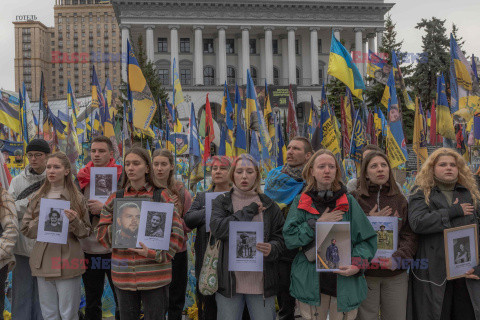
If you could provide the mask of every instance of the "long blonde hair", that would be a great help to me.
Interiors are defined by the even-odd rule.
[[[433,152],[426,160],[416,178],[415,184],[424,194],[426,204],[429,205],[429,198],[431,193],[431,189],[435,186],[434,173],[434,168],[441,156],[450,156],[454,158],[458,169],[458,183],[469,190],[472,196],[473,201],[476,208],[480,202],[480,193],[474,176],[461,155],[453,149],[445,148],[440,148]]]
[[[57,152],[52,154],[47,157],[47,161],[52,158],[56,158],[60,160],[65,169],[70,171],[64,178],[64,182],[65,188],[69,194],[70,197],[71,209],[75,211],[79,214],[79,218],[82,218],[85,213],[82,209],[82,204],[80,199],[82,199],[82,195],[78,189],[74,184],[73,175],[71,165],[69,160],[65,153],[61,152]],[[32,200],[33,202],[39,201],[48,194],[51,189],[51,185],[50,181],[46,178],[43,184]]]
[[[332,184],[332,191],[336,191],[340,190],[342,186],[342,182],[341,169],[339,164],[337,160],[332,152],[326,149],[320,149],[309,159],[302,172],[302,176],[306,183],[306,186],[303,192],[307,192],[316,188],[317,184],[316,180],[312,173],[313,167],[315,161],[318,156],[325,154],[329,155],[335,160],[336,170],[335,178]]]

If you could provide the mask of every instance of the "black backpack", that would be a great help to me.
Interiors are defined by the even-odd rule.
[[[164,200],[161,194],[163,193],[164,188],[157,188],[155,187],[153,192],[153,196],[152,198],[153,202],[164,202]],[[124,189],[121,189],[116,191],[116,198],[124,198]]]

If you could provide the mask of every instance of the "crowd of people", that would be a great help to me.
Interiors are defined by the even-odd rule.
[[[270,170],[263,184],[259,164],[247,153],[232,159],[222,156],[213,156],[211,164],[212,183],[207,191],[197,193],[193,198],[182,182],[176,180],[174,155],[168,150],[155,150],[152,156],[144,148],[134,147],[126,152],[122,167],[114,162],[112,142],[101,135],[91,142],[91,161],[74,176],[69,160],[62,152],[51,153],[47,142],[40,139],[31,140],[26,149],[29,164],[12,181],[8,189],[0,187],[0,283],[5,282],[8,272],[12,271],[12,319],[33,320],[49,320],[102,319],[102,296],[106,277],[112,289],[116,306],[115,319],[138,320],[142,313],[145,320],[182,320],[187,284],[188,261],[186,252],[188,233],[195,229],[195,275],[197,279],[196,300],[199,320],[281,319],[292,320],[299,314],[305,319],[358,320],[397,320],[480,319],[480,266],[474,266],[462,277],[448,281],[445,261],[444,230],[465,225],[479,224],[480,193],[475,177],[464,160],[454,149],[439,148],[430,155],[417,174],[415,185],[407,201],[396,181],[387,156],[376,146],[366,145],[357,179],[342,182],[341,165],[330,151],[322,149],[315,152],[307,138],[295,137],[288,143],[286,165]],[[153,250],[140,241],[140,248],[112,248],[115,198],[143,198],[150,201],[172,203],[174,208],[168,250]],[[263,240],[253,247],[263,256],[263,271],[231,271],[229,264],[230,237],[229,230],[231,221],[248,221],[263,222]],[[309,253],[315,247],[316,222],[342,222],[349,222],[351,263],[342,266],[336,239],[328,239],[328,264],[335,272],[317,272],[316,263]],[[68,222],[67,244],[36,241],[39,224],[40,199],[70,200],[70,208],[63,211]],[[384,259],[375,268],[371,263],[377,251],[377,243],[390,241],[383,228],[375,232],[368,216],[396,217],[398,221],[397,247],[391,258]],[[105,203],[90,198],[90,170],[95,167],[112,167],[116,169],[118,186]],[[206,249],[215,242],[219,243],[216,270],[217,288],[213,295],[201,295],[198,285]],[[221,192],[213,201],[211,213],[206,212],[206,192]],[[79,313],[81,285],[82,279],[86,297],[84,315]],[[56,226],[59,213],[52,210],[50,219]],[[75,261],[86,261],[85,265],[71,268]],[[160,216],[151,216],[151,223],[156,225]],[[61,267],[54,265],[57,258],[62,262]],[[425,261],[421,265],[404,261]]]

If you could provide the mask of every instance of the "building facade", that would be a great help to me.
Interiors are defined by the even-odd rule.
[[[56,0],[54,8],[54,27],[47,27],[38,21],[14,22],[15,34],[15,87],[17,91],[24,81],[31,100],[36,101],[39,97],[41,72],[43,72],[49,100],[66,99],[68,79],[77,97],[91,95],[91,79],[92,65],[94,66],[101,85],[109,78],[113,88],[117,94],[121,79],[121,35],[112,5],[108,1],[94,0]]]
[[[193,0],[111,0],[120,26],[122,41],[122,52],[126,51],[128,38],[134,45],[140,36],[144,39],[147,58],[152,61],[161,80],[170,93],[172,88],[172,64],[176,62],[186,102],[178,109],[180,119],[188,119],[190,101],[199,109],[204,105],[207,91],[211,103],[218,107],[222,100],[224,83],[246,85],[246,73],[249,68],[256,85],[264,86],[265,80],[269,87],[295,85],[297,110],[310,105],[310,97],[319,102],[322,83],[327,80],[327,68],[332,32],[350,50],[360,71],[365,75],[368,50],[376,51],[377,43],[381,43],[385,15],[394,4],[378,0],[339,1],[307,0],[298,1],[272,0],[245,0],[241,1],[223,0],[197,1]],[[126,79],[126,68],[125,63],[122,67],[122,78]],[[308,116],[307,109],[300,113]]]

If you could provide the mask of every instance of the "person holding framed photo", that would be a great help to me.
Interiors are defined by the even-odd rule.
[[[217,306],[217,319],[226,320],[236,320],[241,318],[246,304],[251,319],[274,320],[276,316],[275,309],[275,298],[278,288],[278,261],[285,248],[282,233],[284,218],[278,205],[271,199],[260,191],[261,176],[258,164],[250,154],[242,154],[234,160],[229,172],[230,179],[233,183],[232,189],[213,200],[210,226],[212,235],[215,239],[220,241],[217,269],[218,277],[218,289],[215,295]],[[263,272],[243,271],[229,271],[229,244],[230,222],[247,221],[263,222],[264,230],[264,242],[257,242],[255,249],[263,254]]]
[[[116,292],[120,310],[120,320],[136,320],[140,318],[141,307],[143,307],[144,320],[165,320],[168,307],[168,292],[171,281],[172,260],[176,252],[180,250],[183,244],[183,231],[182,224],[179,214],[175,208],[173,215],[172,228],[169,250],[156,250],[150,249],[140,241],[141,249],[112,249],[111,273]],[[134,147],[126,152],[124,163],[125,173],[122,183],[122,188],[110,196],[102,210],[99,222],[95,230],[98,241],[106,248],[112,248],[112,225],[114,217],[114,199],[127,198],[144,198],[156,202],[165,202],[166,190],[159,188],[154,180],[152,164],[149,154],[144,148]]]
[[[169,291],[169,301],[168,314],[169,320],[181,320],[185,303],[188,275],[188,270],[187,243],[188,238],[187,233],[191,231],[186,226],[183,218],[190,208],[192,202],[192,198],[189,192],[180,181],[175,180],[175,163],[174,156],[170,150],[166,149],[156,149],[152,156],[154,177],[159,186],[165,189],[165,202],[173,203],[180,216],[184,232],[184,239],[181,248],[176,254],[172,261],[172,282]]]
[[[409,199],[408,217],[411,228],[418,236],[418,248],[414,261],[420,261],[420,268],[411,268],[412,276],[410,280],[411,296],[408,300],[409,319],[417,320],[480,319],[480,265],[467,271],[464,277],[447,281],[444,236],[444,230],[462,226],[476,224],[478,230],[478,223],[480,199],[480,193],[473,174],[462,157],[455,149],[441,148],[431,154],[423,165],[415,180],[415,187]]]
[[[367,285],[363,272],[357,264],[339,266],[340,270],[333,273],[327,272],[316,273],[315,258],[311,259],[307,258],[307,248],[315,247],[315,234],[316,222],[337,222],[341,221],[350,222],[351,234],[351,252],[352,260],[361,260],[366,266],[375,255],[377,247],[377,238],[375,232],[360,206],[353,196],[348,194],[346,188],[342,183],[340,166],[334,156],[329,150],[320,149],[308,161],[303,171],[303,177],[307,184],[303,192],[295,198],[287,217],[283,230],[283,234],[287,249],[296,249],[303,248],[297,254],[292,264],[290,294],[297,300],[300,313],[304,319],[326,319],[328,313],[330,320],[355,319],[359,305],[366,297]]]
[[[71,165],[69,160],[64,152],[58,152],[48,156],[46,167],[46,180],[33,197],[28,206],[27,211],[23,217],[21,232],[30,239],[37,239],[39,223],[41,198],[56,199],[70,201],[70,209],[65,209],[64,213],[69,222],[67,244],[61,244],[36,241],[30,257],[30,265],[33,276],[37,277],[41,310],[44,319],[51,319],[74,320],[78,319],[78,312],[81,300],[81,276],[85,272],[84,255],[79,240],[88,237],[91,231],[91,226],[88,214],[86,200],[74,184]]]
[[[189,210],[185,216],[185,222],[188,228],[197,230],[195,242],[195,274],[197,281],[197,287],[196,294],[199,320],[215,320],[217,317],[217,310],[216,306],[215,295],[205,296],[201,294],[198,285],[205,252],[207,248],[209,237],[209,233],[206,232],[206,211],[205,213],[206,191],[197,193]],[[231,188],[231,182],[228,174],[231,166],[231,162],[229,158],[225,156],[214,156],[211,164],[212,180],[212,184],[206,192],[228,192]]]
[[[396,182],[387,156],[382,151],[371,151],[363,158],[360,174],[358,180],[358,188],[352,193],[365,213],[369,216],[391,216],[398,217],[398,246],[392,257],[384,261],[376,261],[365,273],[368,286],[368,297],[363,301],[358,310],[358,320],[378,319],[379,312],[384,319],[395,320],[405,320],[408,290],[408,274],[406,269],[402,268],[401,260],[412,259],[415,253],[417,244],[416,236],[411,229],[408,220],[408,204]],[[381,225],[377,234],[378,244],[388,244],[389,240],[385,225]]]

